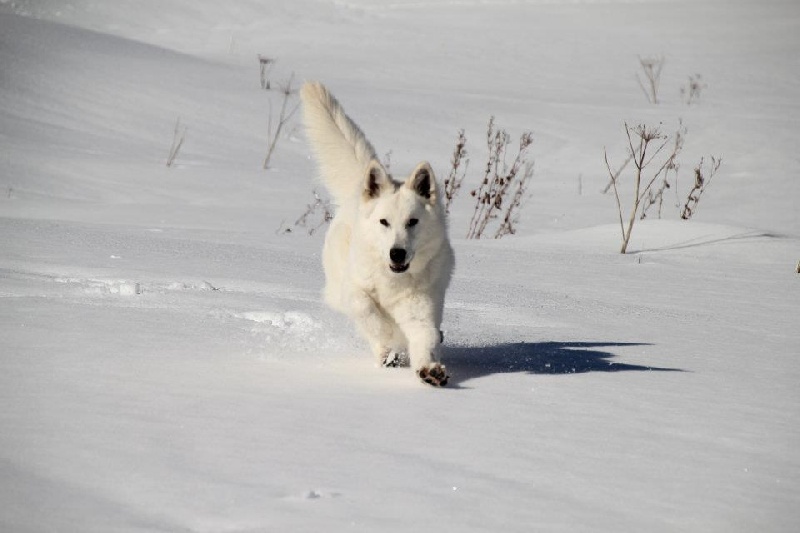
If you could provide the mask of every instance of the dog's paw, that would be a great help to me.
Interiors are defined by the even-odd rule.
[[[446,385],[449,379],[449,377],[446,372],[446,367],[439,363],[435,363],[429,366],[425,366],[417,370],[417,374],[422,381],[436,387],[441,387]]]
[[[394,368],[399,367],[408,366],[409,362],[407,357],[404,353],[391,350],[389,350],[385,353],[384,353],[381,359],[381,366],[387,368]]]

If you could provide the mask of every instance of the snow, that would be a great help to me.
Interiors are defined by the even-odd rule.
[[[800,7],[796,2],[566,1],[324,0],[221,2],[198,0],[90,2],[0,1],[0,528],[4,531],[795,531],[800,521],[800,331],[798,182],[795,126],[800,120]],[[472,211],[466,189],[457,200],[450,221],[458,265],[445,312],[445,359],[452,383],[440,391],[418,383],[407,369],[378,369],[347,321],[322,305],[321,233],[285,232],[313,201],[315,166],[297,121],[288,124],[269,169],[263,170],[270,105],[277,112],[280,94],[259,88],[258,53],[278,58],[272,79],[320,79],[331,88],[399,175],[428,157],[441,178],[446,172],[458,129],[466,128],[472,182],[478,179],[488,116],[514,135],[533,130],[535,173],[516,235],[499,240],[463,240]],[[676,130],[679,118],[687,128],[678,188],[684,197],[700,156],[723,156],[722,166],[690,222],[680,221],[671,196],[663,218],[636,223],[628,255],[619,255],[620,233],[613,197],[599,193],[607,181],[602,149],[617,162],[624,152],[623,120]],[[665,55],[661,105],[648,105],[635,80],[638,56]],[[695,105],[682,104],[678,88],[697,72],[708,85]],[[188,129],[173,168],[165,163],[177,119]]]

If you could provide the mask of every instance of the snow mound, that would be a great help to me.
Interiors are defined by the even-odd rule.
[[[322,326],[306,313],[294,311],[280,312],[255,311],[242,313],[237,316],[261,324],[266,324],[282,331],[296,334],[307,333],[318,329]]]

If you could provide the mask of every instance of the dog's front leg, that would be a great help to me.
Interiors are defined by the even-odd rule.
[[[421,299],[416,299],[399,308],[394,317],[408,342],[408,349],[411,365],[419,377],[425,382],[435,386],[445,386],[448,380],[445,366],[440,363],[441,333],[435,317],[435,310],[431,302]]]
[[[359,291],[351,295],[351,315],[359,332],[367,341],[373,354],[382,365],[390,351],[395,328],[393,320],[382,310],[368,293]]]

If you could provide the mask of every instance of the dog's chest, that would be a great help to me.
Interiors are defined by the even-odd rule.
[[[386,309],[390,309],[405,302],[415,299],[421,289],[419,281],[410,275],[398,275],[394,274],[391,276],[384,276],[376,277],[366,291],[375,302],[381,307]]]

